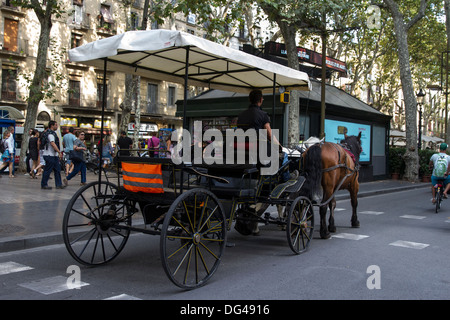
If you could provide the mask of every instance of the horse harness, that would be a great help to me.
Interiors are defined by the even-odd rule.
[[[359,163],[357,162],[355,157],[354,155],[347,144],[339,144],[331,143],[335,148],[338,153],[338,158],[339,163],[338,164],[328,168],[322,169],[322,172],[329,172],[339,168],[345,168],[350,173],[347,173],[342,182],[344,181],[350,176],[358,172],[360,167]],[[353,170],[346,165],[345,160],[347,156],[350,156],[354,163],[355,165]],[[341,153],[337,145],[341,146],[345,151],[346,156],[343,163],[341,163]],[[320,142],[320,146],[322,146],[324,142]]]
[[[340,182],[335,191],[336,192],[340,189],[345,180],[353,174],[355,179],[356,177],[355,172],[356,174],[359,170],[360,165],[356,161],[355,157],[351,151],[347,144],[339,144],[346,152],[346,157],[350,156],[354,162],[355,166],[355,168],[353,169],[349,168],[345,163],[341,163],[341,153],[339,149],[335,143],[331,143],[336,149],[338,153],[339,163],[336,165],[328,168],[322,169],[322,172],[329,172],[333,170],[335,170],[339,168],[345,168],[345,169],[350,172],[346,174]],[[334,198],[334,192],[333,195],[328,198],[325,202],[319,204],[318,206],[320,207],[327,206],[330,201]],[[319,144],[321,148],[324,143],[323,141]]]

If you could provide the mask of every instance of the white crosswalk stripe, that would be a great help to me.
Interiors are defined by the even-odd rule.
[[[27,266],[17,263],[10,261],[9,262],[1,263],[0,264],[0,275],[4,275],[12,273],[20,272],[33,269],[32,267]]]
[[[336,238],[352,240],[359,240],[364,239],[370,237],[366,235],[351,234],[349,233],[339,233],[337,234],[332,236],[332,238]]]
[[[19,286],[38,292],[45,295],[48,295],[68,290],[77,289],[69,287],[67,282],[69,278],[62,276],[53,276],[55,277],[50,277],[29,282],[19,284]],[[89,285],[88,283],[82,282],[80,281],[77,287],[78,288]]]
[[[427,218],[426,217],[426,216],[410,215],[402,215],[404,216],[400,216],[400,218],[411,219],[415,219],[419,220]]]
[[[410,241],[398,240],[396,241],[391,243],[388,245],[394,246],[408,248],[415,249],[419,249],[417,250],[423,249],[429,246],[429,244],[419,243]]]

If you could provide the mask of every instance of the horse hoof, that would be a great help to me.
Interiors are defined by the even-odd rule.
[[[329,226],[328,228],[329,232],[334,233],[336,232],[336,228],[334,225],[333,227]]]
[[[352,227],[355,228],[359,228],[360,226],[360,225],[359,221],[355,221],[357,222],[352,222]]]
[[[320,235],[321,239],[330,239],[331,238],[331,234],[329,233],[322,234],[322,232]]]

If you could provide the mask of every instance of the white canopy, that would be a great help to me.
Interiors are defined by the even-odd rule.
[[[69,50],[69,59],[73,62],[80,62],[104,69],[104,59],[107,58],[107,69],[171,82],[184,83],[186,74],[185,70],[188,62],[188,69],[189,85],[200,86],[230,91],[247,93],[253,89],[260,89],[264,92],[272,92],[274,84],[274,74],[276,87],[283,87],[287,90],[293,89],[300,90],[311,90],[311,84],[307,74],[229,47],[224,46],[184,32],[160,29],[144,31],[130,31],[111,37],[95,41],[79,47]]]

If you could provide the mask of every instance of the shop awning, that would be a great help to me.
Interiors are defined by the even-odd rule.
[[[158,29],[159,30],[131,31],[92,42],[82,46],[69,50],[69,59],[73,62],[80,62],[103,69],[106,57],[108,70],[143,76],[160,80],[184,84],[186,75],[189,79],[189,85],[206,87],[230,91],[247,93],[254,89],[259,89],[265,92],[273,93],[273,87],[283,87],[287,90],[311,90],[311,84],[307,74],[265,59],[228,47],[207,40],[181,31]]]
[[[0,106],[0,118],[5,119],[12,119],[16,120],[25,119],[24,115],[17,109],[13,107],[9,106]]]

